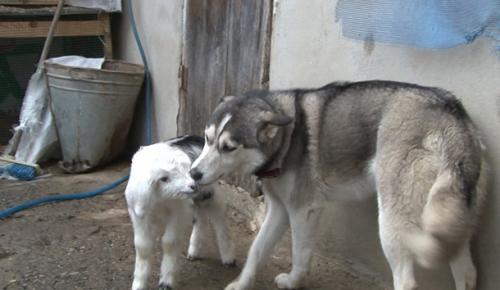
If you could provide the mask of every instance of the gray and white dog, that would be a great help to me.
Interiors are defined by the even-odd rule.
[[[172,289],[175,285],[175,278],[177,270],[177,260],[181,251],[182,239],[185,235],[194,217],[195,221],[189,244],[188,258],[193,259],[199,257],[204,236],[210,221],[214,226],[221,259],[225,265],[234,265],[234,250],[224,215],[224,203],[218,192],[218,187],[216,182],[199,187],[191,177],[189,171],[192,163],[200,153],[204,143],[203,137],[195,136],[184,136],[141,148],[133,157],[130,176],[125,192],[130,217],[132,221],[134,232],[134,242],[136,253],[134,276],[131,290],[147,289],[147,282],[150,272],[153,250],[156,239],[160,236],[163,252],[159,285],[162,290]]]
[[[441,89],[388,81],[367,81],[351,83],[333,83],[317,89],[306,89],[250,92],[244,95],[223,97],[208,121],[205,131],[206,143],[201,154],[193,164],[191,174],[198,183],[207,184],[233,171],[265,177],[262,182],[267,208],[266,218],[249,251],[246,263],[239,277],[224,289],[229,290],[252,289],[257,272],[289,224],[293,243],[291,272],[280,274],[274,279],[279,289],[298,289],[309,270],[317,223],[326,201],[355,199],[377,192],[379,213],[379,232],[383,250],[392,270],[395,290],[417,289],[414,271],[415,262],[426,268],[449,262],[458,290],[475,290],[476,272],[469,250],[469,243],[486,195],[487,166],[483,159],[482,147],[478,133],[460,102],[450,93]]]

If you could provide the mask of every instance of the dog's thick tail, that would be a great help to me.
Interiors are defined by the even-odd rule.
[[[426,268],[433,268],[450,261],[464,245],[470,237],[477,221],[480,209],[484,200],[487,175],[487,164],[481,160],[480,154],[473,156],[465,156],[463,152],[450,152],[452,156],[448,155],[448,160],[456,160],[453,164],[448,163],[438,174],[436,179],[429,192],[421,217],[420,229],[407,235],[406,240],[407,245],[419,264]],[[466,151],[471,149],[462,148]]]

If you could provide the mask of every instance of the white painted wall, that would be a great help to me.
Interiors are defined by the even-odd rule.
[[[178,110],[178,93],[179,89],[178,72],[181,54],[183,31],[183,10],[184,0],[149,0],[145,1],[133,0],[132,5],[134,9],[134,14],[139,33],[144,47],[153,80],[153,141],[163,140],[175,136],[177,131],[176,121]],[[128,10],[127,1],[123,1],[123,13],[114,30],[114,38],[115,50],[117,58],[137,63],[142,63],[128,20]],[[144,140],[143,114],[143,110],[139,110],[139,115],[134,119],[141,124],[134,127],[138,132],[131,132]]]
[[[417,83],[425,85],[442,87],[452,91],[461,98],[472,118],[483,133],[494,174],[500,169],[500,91],[500,57],[493,52],[493,42],[486,40],[475,41],[473,44],[445,50],[432,50],[368,43],[342,38],[339,23],[335,22],[335,0],[317,0],[313,1],[291,0],[282,1],[276,0],[276,4],[273,28],[270,76],[270,88],[310,87],[322,85],[335,80],[354,80],[385,79]],[[357,204],[335,204],[327,213],[323,221],[324,229],[320,239],[318,253],[322,255],[341,255],[355,262],[359,262],[371,271],[381,274],[382,278],[389,286],[392,282],[388,266],[383,257],[377,236],[375,199]],[[500,265],[500,217],[496,213],[500,212],[500,179],[493,179],[487,211],[474,250],[478,259],[480,282],[480,290],[500,290],[500,276],[498,272]],[[429,282],[423,284],[421,289],[436,290],[454,289],[446,270],[438,275],[434,273],[423,273],[419,280]],[[434,277],[427,280],[425,276]]]

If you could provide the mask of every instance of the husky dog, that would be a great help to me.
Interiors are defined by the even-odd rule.
[[[215,229],[216,237],[222,262],[226,265],[234,265],[234,259],[233,246],[224,217],[224,209],[223,204],[216,192],[217,188],[216,182],[199,187],[190,176],[189,172],[192,162],[200,153],[204,143],[203,138],[196,136],[184,136],[164,142],[143,147],[133,156],[130,178],[125,191],[129,214],[133,224],[136,255],[134,277],[131,290],[146,289],[153,249],[156,240],[160,235],[163,252],[159,288],[165,290],[174,287],[177,261],[181,249],[182,241],[194,217],[194,227],[191,235],[187,258],[194,259],[199,257],[204,233],[210,219]]]
[[[475,289],[476,271],[470,256],[469,245],[486,194],[485,190],[487,166],[483,160],[482,149],[478,134],[462,105],[452,94],[441,89],[388,81],[366,81],[350,83],[332,83],[320,88],[276,91],[257,91],[238,96],[223,97],[208,121],[205,131],[206,142],[201,154],[192,166],[191,175],[199,184],[208,184],[230,172],[260,175],[267,206],[266,218],[249,251],[246,263],[240,275],[226,290],[252,289],[257,272],[289,224],[293,243],[291,272],[280,274],[274,279],[279,289],[298,289],[309,269],[314,242],[314,235],[325,201],[356,199],[375,192],[378,198],[380,237],[384,253],[392,269],[395,290],[417,289],[414,273],[414,261],[425,267],[434,267],[443,263],[450,263],[458,289]]]

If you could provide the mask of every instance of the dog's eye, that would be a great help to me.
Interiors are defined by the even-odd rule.
[[[162,177],[159,179],[160,181],[165,183],[169,181],[169,177],[167,176],[163,176],[165,177]]]
[[[237,147],[229,146],[228,144],[224,144],[222,147],[222,151],[225,152],[231,152],[237,149],[235,148]]]

